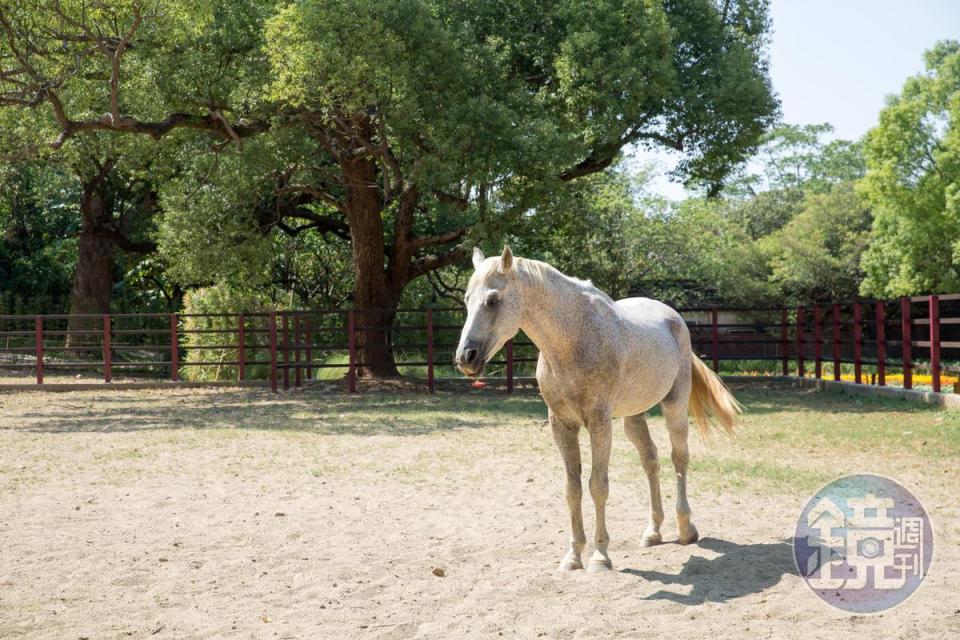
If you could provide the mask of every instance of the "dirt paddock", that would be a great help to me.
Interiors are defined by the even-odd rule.
[[[601,575],[554,573],[569,536],[560,459],[554,448],[542,402],[536,395],[379,393],[350,396],[313,389],[277,397],[260,390],[185,390],[0,394],[0,638],[457,638],[461,637],[576,638],[637,637],[960,638],[960,464],[960,412],[909,405],[896,400],[860,399],[757,386],[735,390],[748,409],[739,440],[692,441],[690,500],[702,540],[688,547],[675,544],[674,487],[662,419],[650,420],[662,457],[666,544],[647,549],[638,546],[648,504],[645,478],[636,454],[618,428],[614,446],[608,519],[615,572]],[[821,603],[796,574],[789,544],[801,505],[818,486],[838,475],[858,470],[890,476],[917,493],[933,520],[936,548],[931,573],[914,597],[896,609],[871,616],[848,615]],[[584,510],[591,538],[592,504],[586,495]]]

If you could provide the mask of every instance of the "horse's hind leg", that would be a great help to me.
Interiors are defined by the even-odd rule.
[[[690,508],[687,500],[686,487],[686,479],[689,460],[688,445],[688,434],[689,430],[688,407],[690,388],[690,378],[689,373],[685,377],[681,374],[671,391],[661,404],[662,409],[672,446],[671,457],[675,469],[677,482],[677,501],[676,505],[679,535],[679,543],[688,544],[697,540],[699,536],[696,528],[690,520]],[[685,384],[679,381],[686,379]]]
[[[660,527],[664,518],[659,479],[659,465],[657,448],[650,435],[644,414],[624,417],[623,422],[624,431],[639,453],[649,483],[650,503],[649,522],[640,542],[644,546],[652,546],[662,542]]]

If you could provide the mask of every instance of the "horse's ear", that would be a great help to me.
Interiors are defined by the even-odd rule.
[[[472,262],[475,269],[479,268],[480,264],[484,261],[485,257],[481,250],[476,246],[473,251]]]
[[[499,272],[504,275],[508,274],[513,267],[513,255],[509,246],[505,245],[503,252],[500,258],[500,264],[498,268]]]

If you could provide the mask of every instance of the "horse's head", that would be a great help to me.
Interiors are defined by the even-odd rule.
[[[470,280],[464,299],[467,310],[467,316],[456,353],[456,365],[467,376],[480,376],[488,360],[511,338],[520,330],[522,300],[517,290],[517,274],[511,249],[505,246],[500,258],[485,258],[480,249],[474,249],[473,260],[475,271]]]

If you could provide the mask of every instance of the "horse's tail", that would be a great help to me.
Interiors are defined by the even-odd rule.
[[[692,385],[689,406],[689,410],[695,421],[702,439],[707,437],[711,423],[710,417],[716,419],[728,435],[733,435],[736,416],[742,413],[743,409],[717,374],[710,370],[702,360],[695,355],[692,355]]]

